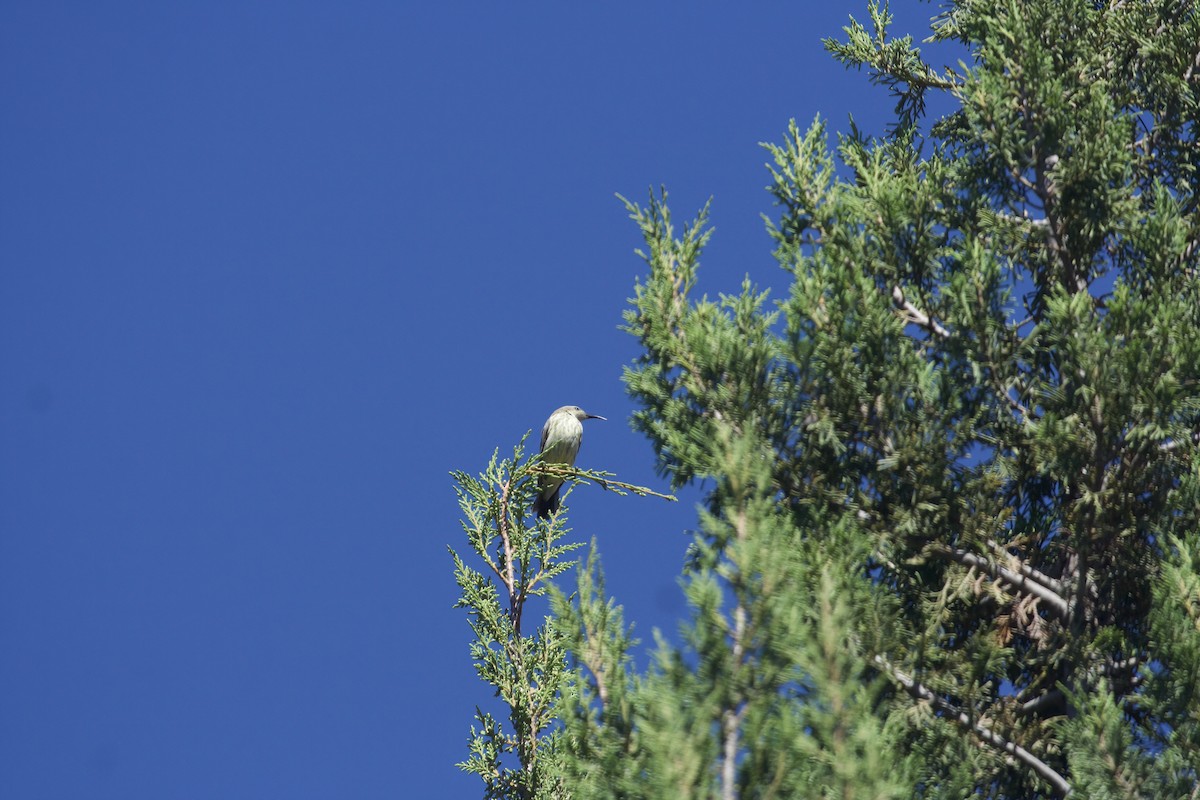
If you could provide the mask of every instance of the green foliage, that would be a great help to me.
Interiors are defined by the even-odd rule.
[[[468,609],[474,639],[470,651],[480,678],[492,687],[509,713],[510,732],[489,712],[477,708],[478,729],[472,728],[469,759],[458,766],[482,777],[486,798],[567,798],[554,763],[553,744],[554,707],[564,678],[565,644],[548,619],[529,634],[521,633],[525,608],[530,598],[545,594],[552,580],[573,566],[567,556],[580,545],[562,542],[567,532],[556,520],[540,522],[528,515],[537,491],[535,476],[542,465],[536,460],[523,461],[524,438],[507,461],[494,454],[485,472],[477,478],[462,472],[453,473],[469,546],[490,575],[473,568],[451,548],[457,582],[463,595],[455,606]]]
[[[1187,0],[1102,3],[1074,0],[955,0],[933,19],[933,40],[965,55],[954,68],[930,66],[911,38],[892,38],[886,6],[868,5],[869,25],[851,24],[829,50],[843,64],[862,68],[897,97],[896,122],[881,140],[852,129],[833,143],[821,119],[766,147],[777,214],[767,222],[775,254],[791,285],[776,301],[746,279],[737,294],[696,298],[698,268],[709,234],[707,208],[677,231],[664,193],[625,206],[642,234],[648,273],[638,284],[624,323],[643,351],[623,377],[638,406],[633,423],[654,445],[660,470],[676,487],[700,481],[706,492],[682,585],[691,609],[677,646],[659,638],[652,665],[639,673],[621,608],[606,596],[594,547],[572,596],[552,590],[552,614],[522,666],[475,651],[482,675],[506,698],[536,686],[541,786],[575,797],[1081,797],[1196,798],[1200,774],[1200,423],[1200,12]],[[503,610],[460,563],[460,580],[482,642],[504,642]],[[485,718],[471,769],[497,775],[507,739]],[[954,108],[939,120],[925,120],[932,92]],[[554,528],[535,528],[550,553]]]
[[[566,665],[568,652],[581,652],[572,638],[564,633],[570,608],[551,582],[576,564],[569,556],[582,545],[564,541],[569,532],[561,512],[544,521],[531,514],[541,475],[563,478],[570,482],[563,492],[564,501],[575,485],[593,483],[621,495],[632,493],[674,499],[643,487],[614,480],[610,473],[542,463],[540,456],[524,459],[525,436],[508,459],[500,459],[498,449],[479,477],[460,471],[452,472],[471,556],[485,568],[477,569],[449,547],[461,596],[455,607],[466,608],[475,638],[469,649],[479,677],[491,687],[508,713],[508,726],[480,707],[475,711],[479,728],[472,727],[469,743],[470,757],[458,766],[484,780],[486,798],[546,799],[572,797],[564,783],[563,768],[557,750],[560,699],[571,677]],[[549,594],[558,612],[528,633],[522,630],[529,600]],[[587,621],[608,627],[608,615]],[[616,611],[611,622],[619,629],[621,619]],[[581,577],[581,590],[587,595],[589,586]]]
[[[903,724],[897,719],[880,719],[875,713],[886,685],[858,642],[879,640],[885,632],[858,629],[879,599],[867,579],[850,568],[861,540],[844,522],[825,529],[822,537],[803,535],[767,494],[762,444],[725,440],[721,491],[740,511],[730,520],[706,513],[694,546],[697,567],[684,581],[693,619],[681,630],[687,645],[679,651],[660,639],[652,668],[642,677],[630,672],[629,649],[633,644],[612,601],[606,600],[595,555],[580,574],[579,594],[574,604],[559,594],[554,606],[574,661],[573,686],[564,695],[565,736],[559,741],[567,782],[579,798],[721,796],[736,786],[741,796],[907,797],[913,768],[902,747]]]

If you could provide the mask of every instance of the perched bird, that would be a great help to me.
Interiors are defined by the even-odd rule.
[[[580,447],[583,433],[582,421],[588,419],[606,420],[602,416],[586,414],[579,406],[564,406],[554,411],[547,420],[542,431],[540,448],[543,463],[573,466]],[[559,506],[559,493],[563,479],[544,476],[539,480],[540,492],[534,504],[534,510],[543,520],[557,511]]]

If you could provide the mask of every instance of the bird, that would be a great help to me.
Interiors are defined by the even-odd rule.
[[[564,406],[557,409],[550,415],[542,429],[540,449],[543,463],[573,466],[581,444],[583,432],[582,421],[589,419],[607,420],[605,417],[585,413],[579,406]],[[539,479],[539,494],[534,503],[534,509],[539,518],[546,519],[559,509],[559,494],[563,478],[544,476]]]

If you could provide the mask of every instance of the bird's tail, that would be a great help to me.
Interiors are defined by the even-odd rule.
[[[556,491],[547,498],[539,495],[535,500],[533,506],[535,512],[540,519],[547,519],[559,510],[559,491]]]

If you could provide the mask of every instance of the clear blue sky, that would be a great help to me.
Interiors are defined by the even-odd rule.
[[[672,4],[202,2],[197,3],[4,3],[0,23],[0,798],[478,798],[481,785],[459,772],[474,705],[490,699],[471,667],[446,546],[461,541],[449,469],[481,470],[495,447],[507,449],[558,405],[576,404],[611,421],[589,424],[579,463],[660,488],[649,444],[630,430],[620,370],[638,351],[617,325],[643,265],[632,252],[640,240],[613,193],[641,200],[650,185],[666,184],[682,220],[712,195],[716,231],[700,283],[704,292],[735,291],[744,273],[766,286],[784,284],[758,214],[771,211],[761,141],[779,139],[791,116],[807,125],[819,111],[840,129],[851,112],[867,131],[881,132],[893,104],[886,92],[833,62],[819,46],[867,2]],[[576,539],[598,538],[611,589],[645,640],[656,626],[672,632],[684,610],[676,580],[695,514],[693,494],[677,505],[591,491],[577,490],[570,503]],[[908,2],[901,17],[922,38],[930,6]]]

